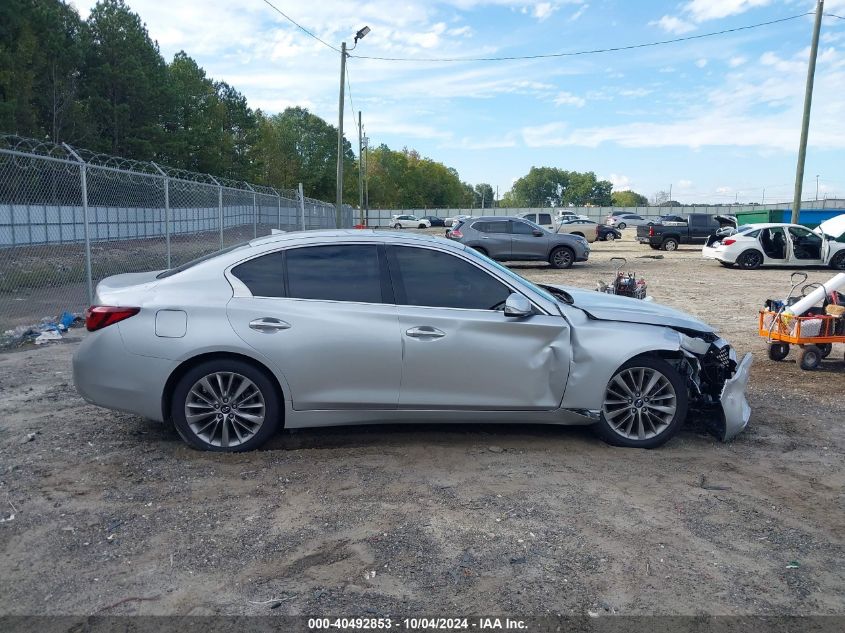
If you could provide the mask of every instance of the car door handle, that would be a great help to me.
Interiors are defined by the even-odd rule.
[[[277,318],[267,317],[256,319],[249,323],[249,327],[254,330],[267,333],[272,333],[277,331],[284,330],[291,328],[290,324]]]
[[[409,329],[405,332],[408,337],[426,339],[438,339],[444,337],[446,333],[436,328],[429,326],[418,326]]]

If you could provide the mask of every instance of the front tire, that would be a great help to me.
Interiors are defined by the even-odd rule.
[[[617,227],[619,230],[623,230],[627,227],[626,223],[622,222],[617,225]]]
[[[394,224],[393,228],[398,230],[402,228],[402,225],[399,223],[395,223],[397,224]]]
[[[655,448],[664,444],[678,432],[687,414],[688,398],[684,380],[676,370],[663,359],[647,356],[642,356],[629,360],[618,369],[608,383],[599,421],[596,425],[597,431],[605,441],[613,445],[636,448]]]
[[[613,241],[616,239],[615,234],[611,232],[612,233],[608,233],[604,239],[607,241]]]
[[[771,360],[777,361],[781,361],[785,359],[789,353],[790,349],[789,345],[785,343],[771,343],[768,348],[768,355]]]
[[[837,270],[845,270],[845,251],[840,251],[831,259],[830,263],[830,267]]]
[[[242,452],[257,449],[278,431],[281,416],[280,401],[275,384],[265,373],[247,362],[235,359],[222,359],[203,362],[187,371],[176,384],[171,401],[171,416],[177,431],[186,443],[195,449],[216,452]]]
[[[573,265],[575,257],[574,252],[569,247],[558,247],[551,252],[549,258],[549,262],[552,267],[558,269],[568,269]]]
[[[423,229],[428,228],[425,224],[421,224],[417,227],[420,229]]]
[[[796,359],[796,361],[802,370],[810,371],[818,368],[823,358],[822,351],[815,345],[810,344],[802,347]]]

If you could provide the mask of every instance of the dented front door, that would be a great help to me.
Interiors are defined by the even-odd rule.
[[[569,372],[570,354],[568,323],[560,316],[535,315],[522,319],[507,317],[500,311],[408,306],[398,306],[400,326],[403,340],[403,366],[399,402],[400,409],[544,410],[559,408]]]

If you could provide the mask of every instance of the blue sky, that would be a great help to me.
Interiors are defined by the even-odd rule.
[[[362,111],[370,143],[411,148],[457,169],[464,181],[491,183],[502,194],[534,165],[595,172],[621,189],[632,188],[648,196],[672,186],[673,198],[685,202],[753,202],[785,200],[792,197],[812,15],[753,30],[639,50],[560,58],[498,62],[393,62],[350,58],[349,65],[352,105]],[[812,12],[815,0],[555,0],[536,2],[505,0],[370,0],[365,2],[272,0],[280,9],[330,44],[351,43],[356,30],[367,24],[372,30],[352,54],[392,57],[426,58],[528,55],[610,47],[701,34]],[[300,104],[336,125],[340,55],[307,36],[260,0],[126,0],[139,13],[167,59],[183,48],[214,78],[227,81],[244,93],[252,106],[271,113]],[[822,29],[805,182],[805,199],[814,197],[818,173],[820,197],[845,197],[845,20],[825,16]],[[845,0],[826,0],[825,12],[845,16]],[[345,125],[354,135],[356,122],[347,97]],[[72,0],[84,17],[94,2]]]

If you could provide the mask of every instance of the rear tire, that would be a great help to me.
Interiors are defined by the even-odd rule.
[[[244,361],[236,359],[219,359],[203,362],[188,370],[176,384],[171,401],[171,416],[178,433],[187,444],[196,449],[214,452],[242,452],[257,449],[278,431],[281,420],[281,401],[275,384],[265,372]],[[240,387],[246,387],[239,393]]]
[[[661,246],[662,250],[667,251],[673,251],[677,250],[678,246],[678,241],[673,238],[668,238],[663,241]]]
[[[393,228],[398,230],[402,228],[402,225],[400,223],[396,223]]]
[[[556,269],[566,269],[571,268],[574,262],[575,258],[574,252],[568,247],[557,247],[550,253],[549,262],[552,267]]]
[[[683,379],[677,371],[663,359],[649,356],[641,356],[628,361],[615,372],[608,384],[599,422],[594,427],[605,441],[612,445],[636,448],[656,448],[664,444],[676,434],[686,418],[688,402],[687,390]]]
[[[815,345],[804,345],[801,349],[796,359],[797,364],[802,368],[800,369],[809,371],[818,368],[821,363],[822,358],[822,351]]]
[[[623,222],[621,224],[620,222],[617,226],[618,229],[621,230],[625,229],[627,225]]]
[[[768,348],[768,355],[771,360],[776,361],[781,361],[785,359],[789,353],[790,349],[789,345],[785,343],[771,343]]]
[[[757,250],[750,249],[744,252],[737,258],[736,262],[740,268],[747,270],[754,270],[759,268],[763,263],[763,255]]]
[[[829,357],[832,351],[833,347],[831,343],[825,343],[823,344],[819,344],[818,347],[820,351],[822,360]]]

